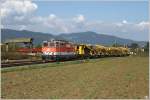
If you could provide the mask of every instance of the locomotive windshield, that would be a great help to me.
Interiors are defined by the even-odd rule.
[[[53,42],[49,42],[49,46],[52,47],[56,46],[55,45]]]
[[[48,45],[48,43],[47,42],[43,42],[43,47],[47,47]]]

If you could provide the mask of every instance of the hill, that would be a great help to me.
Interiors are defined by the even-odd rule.
[[[21,31],[8,29],[2,29],[1,32],[1,41],[3,42],[9,39],[20,38],[34,38],[34,44],[38,44],[42,43],[42,41],[48,40],[52,38],[56,38],[52,35],[47,33],[35,32],[24,30]]]
[[[78,43],[83,43],[94,44],[111,45],[115,43],[116,42],[123,45],[124,44],[138,43],[139,45],[143,45],[146,43],[143,41],[136,41],[128,39],[125,39],[114,36],[107,35],[101,34],[96,33],[91,31],[83,32],[73,33],[67,34],[63,33],[59,35],[53,35],[49,33],[35,32],[24,30],[21,31],[9,29],[2,29],[1,31],[1,35],[2,39],[1,37],[2,42],[6,41],[7,39],[20,38],[22,37],[27,38],[32,38],[30,37],[34,38],[34,44],[40,44],[43,42],[41,41],[49,40],[53,38],[56,39],[56,38],[59,39],[63,39],[71,41]]]
[[[111,45],[115,43],[122,44],[122,45],[124,44],[139,43],[137,44],[142,45],[146,43],[142,41],[134,41],[129,39],[125,39],[114,36],[106,35],[102,34],[98,34],[94,32],[88,31],[86,32],[73,33],[69,34],[61,34],[60,36],[65,39],[71,41],[78,42],[76,43],[81,43],[96,44]]]

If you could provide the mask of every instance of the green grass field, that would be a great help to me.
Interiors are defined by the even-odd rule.
[[[81,99],[112,98],[121,99],[128,98],[132,99],[144,98],[148,95],[149,88],[148,84],[149,80],[149,66],[148,57],[117,57],[115,58],[105,58],[95,59],[83,61],[73,61],[62,63],[58,63],[39,65],[32,65],[18,68],[18,67],[14,68],[10,68],[2,69],[1,80],[1,92],[2,98],[9,98],[14,99],[12,98],[23,99],[28,98],[34,99],[38,98],[39,99],[64,99],[69,98],[67,99],[74,98]]]

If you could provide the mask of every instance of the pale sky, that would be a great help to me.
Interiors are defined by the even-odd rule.
[[[104,34],[117,36],[123,38],[131,39],[136,40],[148,40],[148,27],[149,23],[148,14],[148,1],[114,1],[69,1],[42,1],[20,0],[2,0],[1,3],[1,24],[3,28],[15,29],[18,30],[27,30],[39,32],[50,33],[56,35],[63,33],[67,34],[77,32],[92,31],[96,32],[100,34]]]

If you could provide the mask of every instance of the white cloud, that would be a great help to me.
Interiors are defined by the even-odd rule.
[[[84,15],[80,14],[73,18],[74,21],[78,23],[86,21],[85,20],[85,19]]]
[[[1,29],[4,28],[4,25],[0,24],[0,27]]]
[[[148,27],[150,24],[150,22],[147,22],[143,21],[137,24],[137,25],[141,27]]]
[[[56,18],[56,15],[55,14],[51,14],[50,13],[49,18],[52,19]]]
[[[29,20],[33,15],[34,17],[34,12],[37,10],[38,6],[30,0],[5,0],[1,2],[1,23],[7,25],[25,25],[30,24]]]
[[[137,26],[140,31],[144,30],[148,30],[148,29],[150,26],[150,22],[143,21],[139,23],[138,22]]]
[[[125,20],[122,21],[123,24],[127,24],[127,21]]]
[[[1,16],[2,18],[15,15],[22,16],[20,15],[25,15],[29,13],[31,13],[36,10],[38,6],[34,3],[29,0],[7,0],[3,2],[2,1],[1,8]]]
[[[35,16],[34,14],[38,7],[37,5],[30,0],[4,0],[2,1],[1,2],[1,16],[2,22],[1,24],[6,27],[4,28],[21,29],[19,30],[24,29],[36,31],[40,31],[42,30],[44,32],[68,32],[68,28],[65,25],[64,21],[56,16],[55,14],[49,14],[49,16]]]
[[[26,26],[25,25],[21,25],[19,29],[20,30],[25,30],[26,28]]]
[[[122,27],[124,25],[121,23],[117,23],[115,24],[119,27]]]

